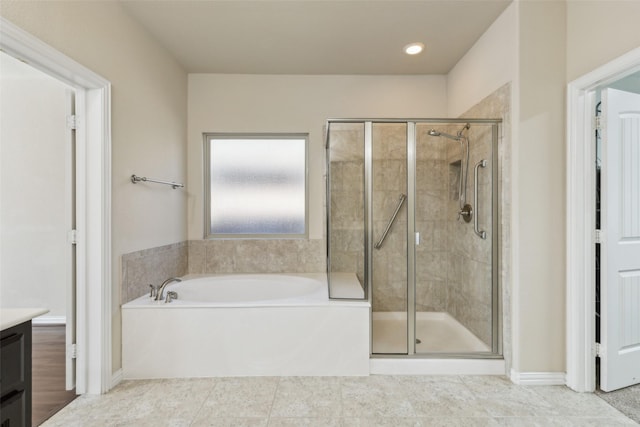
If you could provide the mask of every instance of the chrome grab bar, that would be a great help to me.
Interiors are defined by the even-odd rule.
[[[482,239],[486,239],[486,231],[480,231],[478,224],[478,216],[479,211],[478,202],[478,167],[486,168],[487,162],[484,158],[475,165],[474,172],[474,202],[476,214],[474,216],[474,230],[475,234],[479,236]]]
[[[375,245],[375,249],[380,249],[385,239],[397,216],[397,215],[401,208],[406,198],[406,194],[401,194],[400,197],[399,202],[391,218],[390,219],[388,224],[379,240]]]

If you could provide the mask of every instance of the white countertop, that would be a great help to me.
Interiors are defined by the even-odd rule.
[[[40,308],[0,308],[0,330],[4,330],[32,319],[48,312],[48,309]]]

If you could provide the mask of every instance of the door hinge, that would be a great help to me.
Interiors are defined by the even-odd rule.
[[[603,234],[601,230],[597,229],[595,231],[594,237],[595,243],[601,244],[602,242],[603,237],[602,234]]]
[[[602,355],[602,348],[600,343],[596,342],[594,345],[594,352],[596,357],[601,357]]]
[[[68,116],[67,117],[67,125],[68,129],[75,130],[76,130],[77,126],[77,116],[75,115],[70,115]]]
[[[77,344],[73,343],[75,344],[70,344],[67,349],[67,357],[72,359],[76,359],[77,357]]]
[[[77,230],[73,229],[75,230],[70,230],[68,233],[68,240],[70,244],[77,244],[78,240],[78,234]]]

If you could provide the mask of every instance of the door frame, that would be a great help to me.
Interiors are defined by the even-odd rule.
[[[111,86],[109,81],[78,63],[0,16],[0,48],[6,53],[73,87],[76,92],[76,114],[78,118],[76,132],[77,150],[76,155],[77,249],[77,278],[76,289],[77,328],[76,393],[102,394],[111,388],[112,365],[111,302],[111,109]]]
[[[566,344],[567,386],[578,392],[593,392],[596,386],[595,341],[595,187],[596,178],[595,167],[595,149],[594,122],[597,87],[609,84],[626,76],[640,70],[640,48],[636,48],[589,73],[569,83],[567,88],[566,181],[567,264],[566,279],[567,284],[566,297],[566,327],[567,339]]]

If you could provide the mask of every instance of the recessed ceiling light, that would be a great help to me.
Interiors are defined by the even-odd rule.
[[[423,43],[415,42],[417,43],[411,43],[407,45],[403,48],[404,52],[409,55],[415,55],[421,53],[425,47]]]

